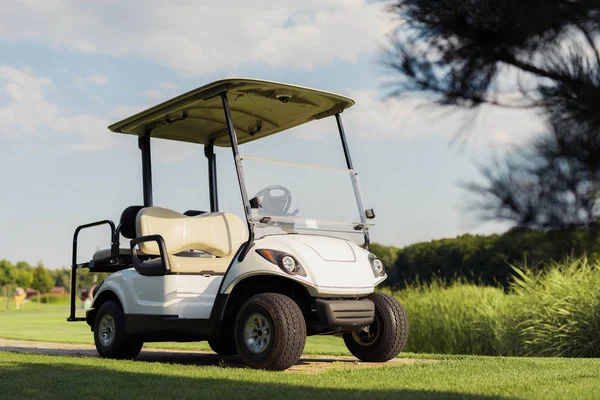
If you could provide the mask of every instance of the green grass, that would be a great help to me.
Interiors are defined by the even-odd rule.
[[[16,398],[69,398],[102,399],[106,398],[153,399],[177,398],[182,399],[249,399],[253,398],[272,399],[307,398],[347,399],[351,398],[470,399],[530,398],[535,399],[594,399],[600,392],[600,360],[584,359],[535,359],[476,357],[447,357],[437,363],[361,369],[353,368],[337,368],[313,374],[286,372],[269,372],[238,368],[108,360],[93,358],[77,358],[8,353],[0,353],[0,393],[9,394]]]

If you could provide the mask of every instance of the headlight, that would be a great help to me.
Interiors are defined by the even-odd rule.
[[[280,251],[265,249],[257,249],[256,252],[264,258],[274,264],[277,265],[285,272],[292,275],[297,275],[306,276],[306,272],[297,260],[296,258],[289,254]]]
[[[289,272],[295,272],[297,269],[297,264],[295,260],[295,259],[290,256],[284,256],[281,261],[282,265],[288,273]]]
[[[369,256],[369,260],[374,274],[376,278],[385,275],[385,268],[382,262],[375,255],[371,254]]]

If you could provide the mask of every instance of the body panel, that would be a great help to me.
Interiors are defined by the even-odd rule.
[[[224,276],[220,275],[171,275],[151,277],[141,275],[133,269],[128,269],[110,275],[104,282],[97,293],[96,298],[104,291],[111,290],[118,296],[122,304],[125,314],[156,315],[175,315],[180,318],[203,319],[209,319],[218,289]]]

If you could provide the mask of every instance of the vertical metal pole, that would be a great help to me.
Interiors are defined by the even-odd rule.
[[[72,258],[71,281],[70,298],[70,315],[67,321],[73,321],[75,318],[75,302],[76,290],[77,284],[76,286],[77,264],[77,246],[78,232],[76,231],[74,235],[73,241]]]
[[[217,183],[216,160],[216,156],[214,152],[214,140],[209,145],[205,145],[204,151],[208,161],[209,184],[210,200],[210,204],[211,212],[218,212],[219,208],[218,203],[218,187]]]
[[[153,205],[152,192],[152,183],[151,160],[150,133],[149,132],[143,136],[139,136],[138,143],[139,149],[141,150],[142,156],[142,169],[143,191],[144,207],[150,207]]]
[[[75,301],[76,291],[76,278],[77,268],[75,264],[72,266],[71,275],[71,279],[70,300],[70,315],[68,319],[69,321],[73,321],[75,318],[75,305],[76,299]]]
[[[343,148],[347,166],[348,169],[353,169],[353,167],[346,138],[345,133],[342,122],[341,117],[339,113],[338,112],[335,116],[340,136]]]
[[[248,243],[244,250],[240,256],[240,260],[242,260],[252,245],[254,240],[254,232],[252,220],[251,208],[245,184],[241,165],[238,147],[237,138],[232,120],[227,97],[227,92],[221,94],[224,112],[228,131],[231,142],[231,145],[239,183],[242,200],[248,225],[249,237]]]
[[[366,218],[365,211],[362,201],[360,190],[358,183],[358,178],[356,172],[352,171],[353,176],[351,177],[356,199],[359,212],[359,216],[364,227],[363,229],[365,244],[365,248],[368,249],[370,242],[370,237]],[[345,133],[340,114],[338,112],[335,116],[343,148],[346,161],[347,169],[354,170],[348,146]]]

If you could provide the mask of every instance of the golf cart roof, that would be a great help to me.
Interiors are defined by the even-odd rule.
[[[241,78],[231,78],[217,81],[184,94],[109,126],[110,130],[114,132],[142,136],[149,132],[153,138],[158,138],[203,144],[209,144],[214,141],[216,146],[230,146],[226,120],[222,102],[221,94],[227,92],[232,119],[239,143],[245,143],[318,119],[339,113],[354,104],[353,100],[336,94],[302,87],[274,82]]]

